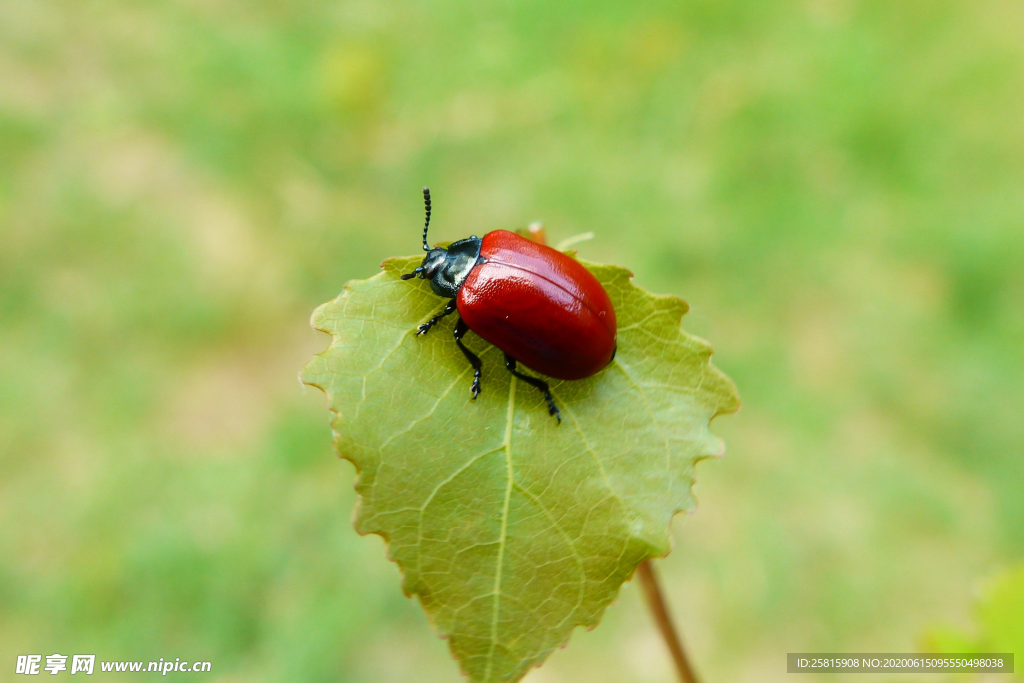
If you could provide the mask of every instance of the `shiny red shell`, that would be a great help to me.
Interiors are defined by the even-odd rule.
[[[498,230],[484,235],[480,254],[484,261],[473,268],[459,290],[457,302],[458,313],[472,331],[529,368],[557,379],[574,380],[591,376],[605,367],[613,357],[616,345],[616,318],[609,296],[597,279],[584,266],[561,252],[508,231]]]

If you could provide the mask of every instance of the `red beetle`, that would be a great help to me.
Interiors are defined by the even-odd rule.
[[[555,379],[576,380],[596,374],[613,359],[616,349],[616,316],[609,296],[597,279],[577,261],[554,249],[501,229],[487,234],[481,239],[475,236],[452,243],[447,249],[428,247],[427,236],[431,212],[429,188],[423,188],[426,216],[422,247],[427,253],[421,265],[401,279],[427,278],[434,293],[451,299],[444,310],[419,327],[417,335],[425,334],[444,317],[457,311],[460,317],[454,329],[454,340],[475,370],[471,389],[473,400],[480,394],[481,361],[461,341],[469,329],[504,352],[506,368],[515,376],[543,391],[551,415],[562,422],[547,382],[517,371],[517,362]]]

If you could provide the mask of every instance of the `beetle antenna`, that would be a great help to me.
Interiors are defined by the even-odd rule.
[[[430,251],[427,240],[427,236],[431,215],[431,201],[430,192],[428,187],[423,187],[423,193],[425,208],[425,223],[422,240],[423,242],[423,251]]]

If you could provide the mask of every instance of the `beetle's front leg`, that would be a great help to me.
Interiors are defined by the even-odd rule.
[[[456,300],[452,298],[447,304],[444,310],[440,313],[436,315],[427,322],[420,325],[417,332],[417,336],[423,335],[425,334],[444,317],[456,311],[457,307]]]

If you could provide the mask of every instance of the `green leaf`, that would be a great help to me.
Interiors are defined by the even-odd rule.
[[[1024,564],[996,574],[983,585],[976,612],[985,645],[995,652],[1011,652],[1024,659]]]
[[[615,306],[619,327],[617,358],[594,378],[551,384],[564,421],[560,427],[548,414],[541,393],[507,373],[500,351],[470,333],[465,341],[483,360],[482,395],[470,401],[471,368],[454,343],[451,323],[438,325],[426,336],[416,337],[416,328],[445,306],[423,280],[403,282],[398,277],[418,265],[422,257],[388,259],[377,277],[348,283],[339,297],[316,310],[311,324],[334,337],[331,346],[307,365],[301,379],[327,393],[338,452],[358,468],[356,530],[383,536],[403,574],[406,594],[417,595],[440,636],[446,638],[463,669],[474,682],[516,681],[567,641],[575,626],[593,627],[643,559],[665,555],[670,549],[669,523],[674,513],[694,507],[691,491],[696,461],[722,453],[723,445],[707,428],[712,417],[739,408],[734,384],[710,363],[709,345],[679,329],[687,305],[679,298],[653,295],[632,284],[630,273],[620,267],[585,264],[605,286]]]
[[[1024,657],[1024,563],[1014,568],[1006,569],[987,579],[981,586],[975,601],[974,610],[977,626],[974,634],[966,634],[960,629],[946,625],[931,628],[923,637],[926,650],[945,653],[1014,653],[1017,669],[1020,676],[1020,662]]]

